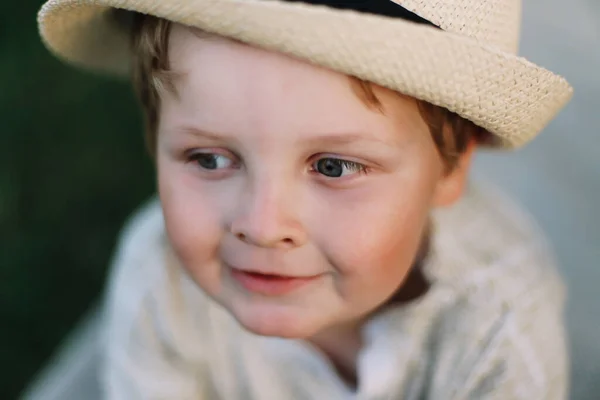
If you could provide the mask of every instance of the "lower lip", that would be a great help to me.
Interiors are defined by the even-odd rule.
[[[231,269],[231,276],[246,289],[259,294],[270,296],[279,296],[287,294],[299,289],[317,280],[319,276],[304,278],[283,277],[270,275],[264,275],[239,271],[241,270]]]

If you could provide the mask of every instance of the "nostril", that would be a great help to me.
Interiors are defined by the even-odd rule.
[[[295,247],[296,245],[296,241],[292,238],[287,237],[285,238],[284,238],[279,241],[279,245],[276,247],[279,247],[283,249],[291,249]]]
[[[292,248],[298,246],[299,242],[298,237],[290,232],[280,232],[273,230],[268,231],[264,229],[245,230],[235,226],[232,226],[229,232],[231,236],[229,237],[234,237],[239,241],[249,245],[267,248]]]

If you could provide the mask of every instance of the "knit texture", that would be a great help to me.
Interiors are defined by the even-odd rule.
[[[50,0],[41,9],[38,18],[41,36],[48,48],[61,58],[78,66],[126,75],[129,63],[129,30],[125,21],[131,19],[124,10],[131,10],[157,16],[250,44],[289,55],[337,71],[363,79],[448,109],[484,128],[496,136],[492,146],[509,149],[519,147],[533,139],[554,117],[572,97],[572,88],[563,78],[516,56],[520,23],[520,0],[411,0],[397,1],[408,9],[440,26],[443,30],[398,19],[294,2],[270,0]]]

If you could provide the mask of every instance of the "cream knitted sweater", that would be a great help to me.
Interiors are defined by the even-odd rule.
[[[565,399],[567,387],[567,357],[563,319],[564,290],[547,249],[527,216],[492,188],[471,187],[463,200],[452,208],[434,213],[435,232],[431,255],[423,270],[433,285],[426,295],[407,306],[391,309],[373,319],[364,329],[365,344],[358,361],[358,388],[350,389],[336,374],[330,363],[317,351],[302,341],[256,336],[244,330],[220,307],[191,282],[171,255],[165,235],[160,205],[154,200],[134,217],[123,232],[107,294],[106,347],[102,378],[106,399],[123,400],[149,399],[156,400],[226,400],[359,399],[364,400]]]

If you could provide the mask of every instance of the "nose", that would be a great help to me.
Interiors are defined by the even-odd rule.
[[[274,182],[264,182],[247,189],[240,197],[235,215],[231,222],[230,231],[236,238],[248,244],[259,247],[266,248],[291,249],[305,245],[307,238],[307,234],[298,216],[299,201],[291,192],[289,185],[281,185]]]

